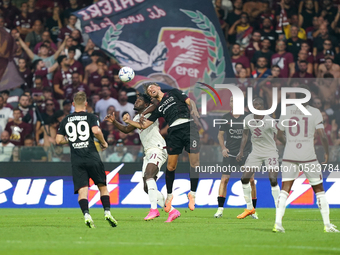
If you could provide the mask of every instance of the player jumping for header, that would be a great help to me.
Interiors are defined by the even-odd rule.
[[[323,179],[321,166],[317,160],[314,147],[314,136],[315,130],[321,139],[323,147],[325,151],[325,161],[321,164],[327,164],[329,156],[328,140],[324,129],[323,120],[320,110],[306,104],[302,104],[312,115],[306,115],[295,105],[286,107],[286,116],[281,115],[278,125],[278,132],[277,137],[285,146],[282,165],[282,189],[280,193],[276,207],[276,218],[273,232],[286,232],[282,226],[282,218],[284,215],[288,196],[295,179],[299,177],[299,171],[303,170],[311,185],[315,193],[317,200],[317,204],[320,210],[323,219],[324,227],[324,232],[339,232],[334,225],[330,223],[329,212],[329,206],[323,186]],[[284,120],[290,120],[289,128],[282,125]],[[296,93],[297,100],[306,96],[301,93]],[[307,89],[307,86],[300,86]]]
[[[137,129],[144,149],[144,154],[142,170],[145,191],[149,196],[151,207],[149,214],[143,219],[147,221],[160,216],[160,214],[157,208],[157,202],[162,207],[164,207],[164,197],[160,191],[158,191],[156,181],[158,177],[160,169],[167,159],[166,144],[164,139],[159,132],[159,123],[157,119],[153,124],[144,130],[140,129]],[[135,102],[134,107],[138,114],[134,117],[133,121],[139,122],[142,112],[150,106],[151,102],[150,97],[145,94],[139,94]],[[118,122],[113,115],[108,115],[105,120],[112,122],[114,126],[124,133],[129,133],[135,130],[136,127],[129,125],[125,126]],[[170,222],[174,219],[169,217],[169,219],[165,222]],[[180,214],[175,208],[176,215]],[[145,116],[150,117],[150,113]]]
[[[123,119],[126,123],[130,124],[138,128],[145,129],[151,125],[160,117],[164,117],[166,121],[169,125],[168,134],[166,142],[168,155],[168,160],[166,174],[166,185],[168,194],[166,200],[164,210],[169,213],[169,218],[176,213],[171,205],[173,197],[172,193],[175,176],[175,170],[177,166],[178,158],[184,148],[189,153],[190,167],[190,174],[191,190],[188,195],[189,202],[188,206],[190,210],[194,210],[195,206],[195,197],[199,179],[198,174],[200,173],[195,172],[195,167],[199,165],[199,160],[200,140],[196,124],[191,118],[190,111],[193,116],[191,117],[198,118],[199,116],[195,103],[182,92],[177,89],[173,89],[164,94],[158,84],[152,82],[144,85],[144,88],[148,95],[160,102],[159,103],[156,108],[148,118],[141,124],[131,120],[127,113]]]
[[[255,209],[253,206],[251,198],[251,186],[249,182],[255,171],[259,170],[263,162],[269,174],[269,178],[271,186],[272,195],[274,199],[274,203],[275,205],[280,193],[280,188],[277,182],[277,176],[279,171],[278,152],[274,138],[277,131],[275,120],[268,115],[262,116],[261,115],[249,114],[244,120],[244,130],[240,150],[236,159],[241,162],[244,153],[244,149],[247,143],[249,131],[251,132],[252,151],[249,155],[245,163],[245,171],[242,176],[241,180],[245,199],[247,207],[243,213],[237,216],[237,218],[242,219],[255,213]],[[256,110],[264,110],[264,102],[262,98],[255,98],[253,101],[253,105]]]
[[[102,149],[106,149],[108,145],[104,138],[101,130],[99,127],[99,120],[97,116],[86,112],[87,102],[85,93],[81,91],[75,94],[72,103],[75,108],[74,113],[70,114],[64,118],[60,124],[56,140],[56,144],[69,144],[71,148],[71,159],[74,188],[74,193],[78,195],[78,202],[84,215],[85,223],[88,227],[93,228],[95,227],[94,223],[89,213],[88,200],[88,194],[89,178],[91,178],[98,187],[101,197],[100,197],[104,210],[104,218],[109,222],[112,227],[116,227],[118,223],[112,216],[110,212],[110,199],[108,190],[106,185],[106,176],[103,164],[94,143],[94,136],[98,139],[101,145]]]

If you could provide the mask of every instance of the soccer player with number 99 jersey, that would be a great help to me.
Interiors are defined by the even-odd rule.
[[[75,112],[65,117],[60,124],[56,140],[57,144],[69,144],[71,148],[71,155],[72,171],[74,187],[74,193],[78,195],[78,201],[81,209],[84,215],[85,223],[88,227],[93,228],[95,227],[92,219],[89,213],[88,202],[88,194],[89,178],[91,178],[98,187],[101,195],[101,200],[104,210],[104,216],[113,228],[117,226],[117,222],[112,216],[110,212],[110,199],[106,184],[106,176],[104,167],[94,143],[94,136],[98,139],[101,144],[102,149],[106,149],[108,146],[99,127],[99,120],[97,116],[86,112],[87,101],[86,100],[86,94],[82,91],[75,94],[73,104],[75,108]]]

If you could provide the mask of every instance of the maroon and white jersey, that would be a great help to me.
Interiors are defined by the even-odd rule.
[[[53,81],[53,85],[55,85],[59,84],[59,88],[64,91],[65,87],[72,84],[72,74],[74,72],[70,69],[66,71],[62,70],[64,69],[59,69],[54,75]],[[56,98],[59,99],[63,99],[66,97],[64,96],[66,95],[62,96],[58,94],[55,94]]]
[[[62,42],[62,40],[63,42],[66,36],[70,36],[73,30],[71,27],[67,26],[62,28],[61,28],[59,32],[59,34],[57,40]]]
[[[72,85],[70,85],[64,88],[65,96],[65,98],[70,100],[73,101],[73,95],[78,92],[80,91],[84,91],[86,94],[88,98],[91,94],[90,90],[88,86],[84,84],[81,84],[75,87]]]
[[[32,84],[33,74],[32,74],[30,69],[26,68],[26,70],[22,72],[19,69],[19,72],[21,76],[24,80],[25,81],[24,86],[26,88],[31,88],[32,86]]]
[[[44,87],[49,87],[50,85],[47,77],[48,73],[48,69],[47,68],[43,68],[40,70],[36,70],[34,74],[34,78],[33,78],[35,81],[35,77],[38,76],[42,77],[42,83]]]
[[[70,69],[74,72],[80,73],[79,74],[84,76],[84,69],[82,65],[79,61],[74,61],[74,62],[70,67]]]
[[[277,53],[276,53],[272,55],[271,62],[272,65],[277,65],[281,68],[280,75],[281,78],[288,78],[289,76],[289,64],[294,62],[294,58],[292,54],[290,52],[286,52],[282,54],[281,55]]]
[[[29,28],[27,29],[32,28],[32,20],[28,17],[24,17],[20,14],[21,15],[17,16],[14,22],[14,27]]]
[[[10,136],[10,142],[17,146],[24,145],[24,140],[26,136],[31,134],[32,132],[32,126],[24,122],[22,122],[19,124],[14,123],[14,121],[12,121],[7,123],[5,130],[9,132]]]

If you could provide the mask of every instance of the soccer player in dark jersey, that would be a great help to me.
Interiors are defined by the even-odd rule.
[[[223,216],[224,205],[226,197],[227,191],[227,186],[230,176],[231,172],[238,170],[237,167],[243,166],[247,157],[251,150],[251,143],[249,138],[244,150],[244,155],[241,161],[237,161],[236,157],[239,151],[241,143],[243,131],[243,121],[246,115],[233,115],[232,111],[224,115],[222,119],[228,122],[219,126],[218,140],[222,151],[223,159],[223,165],[226,166],[228,171],[222,173],[221,182],[220,182],[218,198],[218,209],[214,216],[215,218],[219,218]],[[256,187],[253,176],[250,181],[252,189],[252,198],[254,209],[256,206]],[[233,106],[233,96],[230,99],[230,103],[231,109]],[[253,219],[257,219],[257,214],[252,214]]]
[[[86,225],[91,228],[95,228],[94,223],[89,213],[88,200],[88,194],[89,178],[91,178],[98,187],[101,196],[101,200],[104,210],[104,216],[113,228],[117,226],[117,222],[112,216],[110,212],[110,199],[106,184],[106,175],[104,169],[104,167],[94,143],[94,137],[98,139],[101,145],[102,149],[106,149],[108,145],[104,138],[101,130],[99,127],[100,123],[98,117],[92,114],[86,112],[87,102],[85,93],[82,91],[75,94],[73,98],[73,105],[75,109],[74,113],[70,114],[64,118],[60,124],[56,140],[57,144],[69,144],[71,148],[71,159],[74,188],[74,193],[78,195],[78,201],[81,209],[84,215]]]
[[[199,117],[195,103],[184,93],[177,89],[173,89],[164,94],[158,84],[152,82],[144,85],[145,90],[150,97],[157,99],[159,103],[149,118],[144,121],[142,125],[140,123],[132,121],[127,113],[123,116],[123,120],[127,123],[139,128],[145,129],[148,127],[160,117],[164,117],[169,126],[166,142],[168,155],[168,160],[166,174],[166,185],[168,194],[166,200],[164,210],[169,213],[169,218],[176,212],[171,205],[173,197],[172,193],[174,178],[175,180],[175,170],[177,166],[178,157],[182,152],[183,148],[189,153],[190,167],[190,174],[191,190],[188,194],[189,203],[188,206],[190,210],[194,210],[195,206],[195,197],[199,179],[194,167],[199,166],[199,160],[200,140],[197,127],[194,121],[192,121],[192,117],[197,118]]]

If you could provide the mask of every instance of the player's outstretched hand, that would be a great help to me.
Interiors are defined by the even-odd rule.
[[[104,120],[107,121],[111,122],[111,123],[115,121],[115,115],[114,114],[110,114],[106,116]]]
[[[108,146],[107,142],[105,141],[106,142],[101,144],[101,149],[104,151]]]
[[[229,151],[226,147],[225,149],[222,150],[222,153],[223,157],[229,157],[229,153],[228,155]]]
[[[329,156],[329,155],[325,153],[324,156],[324,162],[322,162],[322,164],[326,164],[328,162]]]
[[[125,123],[129,123],[127,122],[130,121],[130,119],[131,119],[129,114],[127,112],[125,115],[124,113],[123,120]]]
[[[241,161],[243,156],[243,152],[241,151],[240,151],[237,156],[236,159],[236,160],[240,162]]]

